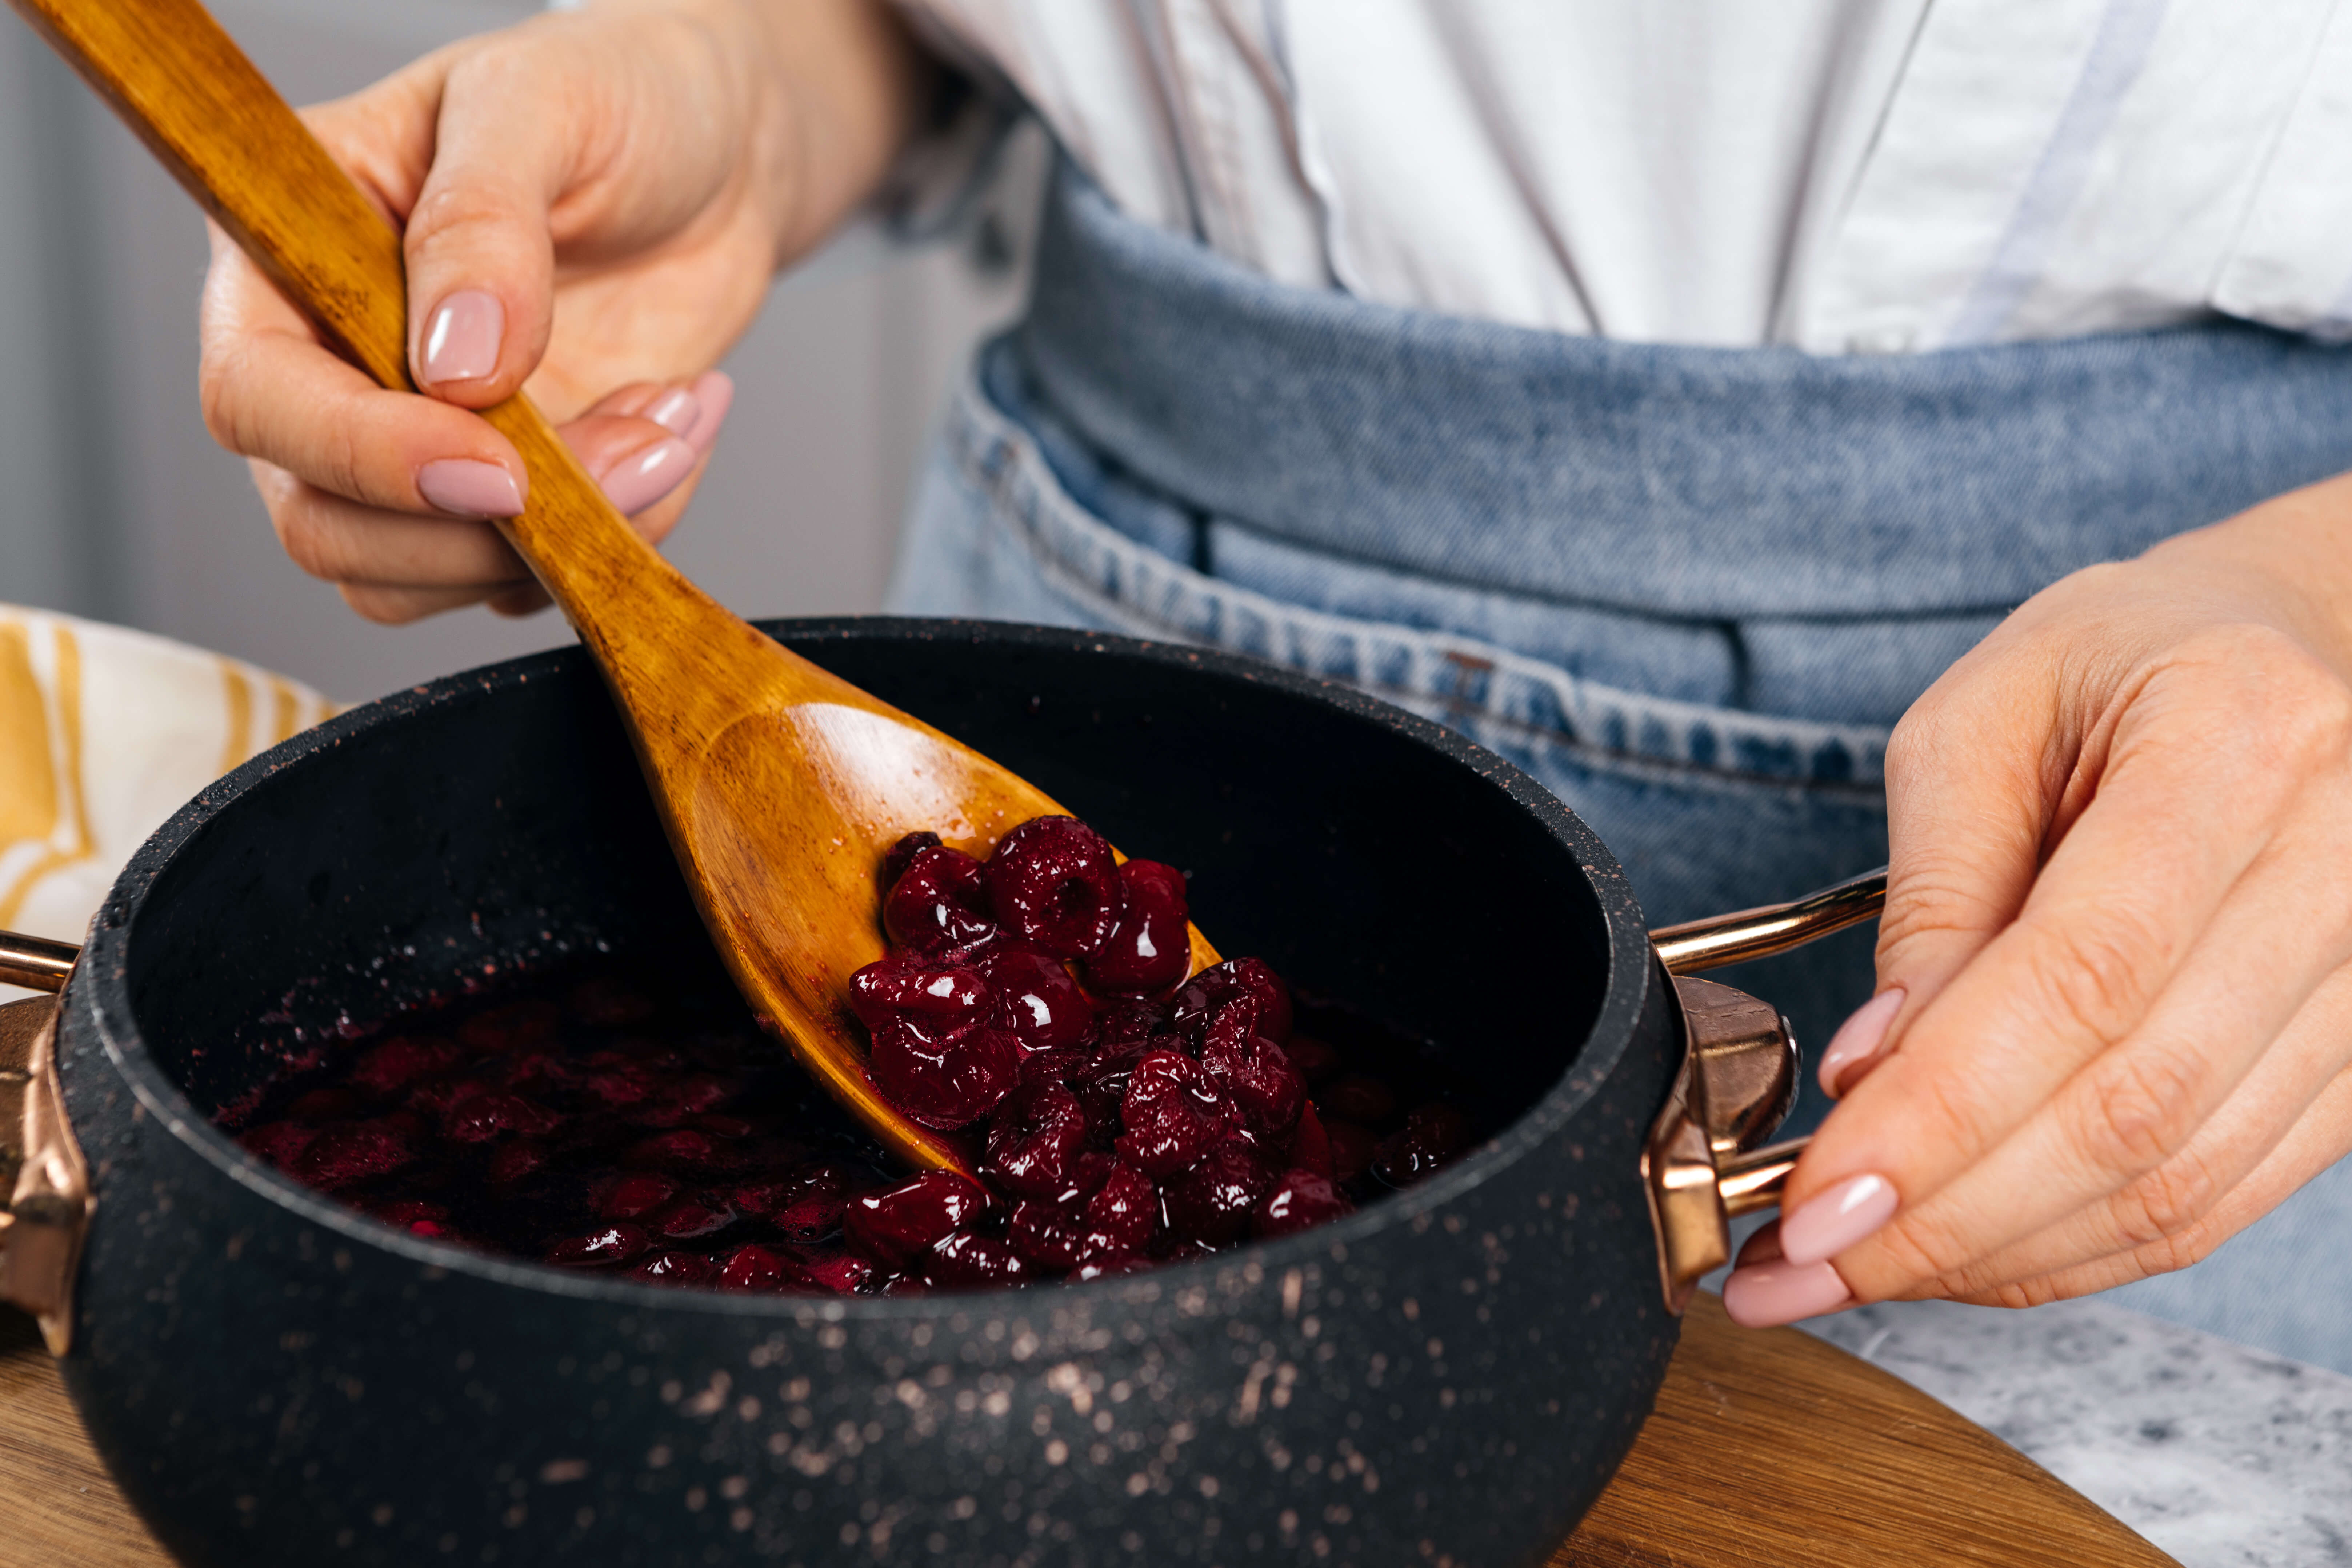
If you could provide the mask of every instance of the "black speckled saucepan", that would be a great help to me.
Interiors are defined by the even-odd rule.
[[[1444,1043],[1452,1068],[1522,1111],[1486,1144],[1427,1182],[1319,1230],[1160,1272],[1066,1287],[919,1299],[740,1297],[658,1288],[502,1259],[409,1236],[304,1188],[241,1151],[209,1118],[278,1065],[262,1043],[289,1026],[370,1020],[480,971],[602,949],[709,961],[609,700],[576,649],[457,675],[354,710],[251,762],[185,806],[137,854],[110,896],[64,996],[56,1058],[95,1194],[62,1370],[100,1452],[157,1536],[188,1563],[1282,1563],[1513,1564],[1539,1560],[1596,1498],[1643,1421],[1675,1342],[1638,1164],[1683,1048],[1674,996],[1618,866],[1592,833],[1530,778],[1447,731],[1340,686],[1184,647],[1003,625],[852,619],[775,624],[773,636],[1031,777],[1126,847],[1188,868],[1198,921],[1223,946]]]

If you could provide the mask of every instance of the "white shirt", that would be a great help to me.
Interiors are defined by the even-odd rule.
[[[2352,0],[901,0],[1004,74],[1125,213],[1202,241],[1274,279],[1409,307],[1625,340],[1739,346],[1787,342],[1820,353],[1886,353],[2158,325],[2220,312],[2325,335],[2352,332]]]

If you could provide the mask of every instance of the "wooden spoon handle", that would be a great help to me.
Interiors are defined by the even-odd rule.
[[[110,104],[199,204],[340,351],[387,388],[408,389],[404,269],[400,235],[197,0],[11,0],[11,4]],[[530,398],[520,394],[483,413],[521,451],[530,480],[527,510],[499,526],[585,637],[582,607],[594,605],[597,580],[624,579],[639,604],[650,591],[701,595],[632,531]]]

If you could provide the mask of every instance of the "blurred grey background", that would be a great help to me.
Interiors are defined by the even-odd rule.
[[[397,629],[366,624],[281,554],[241,461],[211,444],[197,407],[195,321],[206,247],[197,209],[28,29],[0,19],[0,599],[128,624],[253,660],[350,702],[482,662],[572,640],[552,611],[519,622],[468,610]],[[908,478],[944,394],[974,341],[1014,313],[1022,295],[1043,154],[1034,140],[1017,145],[985,209],[955,236],[914,252],[851,240],[781,279],[760,321],[725,364],[739,381],[738,400],[706,483],[667,553],[739,614],[771,616],[867,611],[879,603]],[[394,6],[340,0],[212,0],[212,9],[284,94],[299,104],[347,94],[443,42],[517,21],[539,8],[528,0],[404,0]]]

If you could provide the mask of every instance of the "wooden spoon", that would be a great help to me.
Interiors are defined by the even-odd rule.
[[[746,999],[827,1090],[910,1165],[971,1172],[955,1143],[902,1117],[870,1084],[845,1005],[848,976],[885,952],[877,918],[879,857],[902,834],[929,828],[951,842],[982,848],[1022,820],[1065,810],[1042,792],[972,750],[787,651],[710,599],[637,536],[526,395],[483,413],[520,450],[531,481],[526,512],[499,525],[557,603],[605,676],[629,731],[671,844],[716,946]],[[110,104],[207,212],[346,355],[387,387],[409,390],[401,237],[196,0],[11,0],[16,6]],[[1197,929],[1191,932],[1192,970],[1218,962]]]

